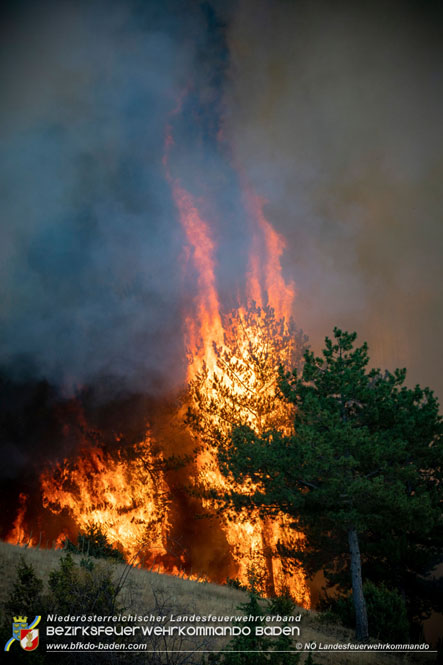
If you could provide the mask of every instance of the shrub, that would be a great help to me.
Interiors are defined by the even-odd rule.
[[[263,625],[261,621],[256,621],[249,619],[235,623],[242,627],[250,627],[251,635],[240,635],[233,638],[227,647],[230,653],[211,655],[208,663],[226,665],[266,665],[270,663],[277,665],[294,665],[299,662],[300,654],[286,653],[292,649],[291,637],[281,636],[275,639],[255,634],[255,626]],[[259,604],[257,594],[253,591],[249,591],[249,601],[237,606],[247,617],[258,617],[265,616],[267,612]],[[270,604],[265,608],[269,611]]]
[[[233,578],[227,577],[226,582],[227,586],[238,590],[246,590],[246,587],[242,584],[238,578]]]
[[[68,552],[77,553],[96,558],[109,558],[124,562],[125,560],[123,554],[109,543],[105,535],[102,531],[99,526],[92,524],[86,532],[80,532],[77,539],[77,546],[68,539],[64,540],[64,547]]]
[[[52,610],[60,613],[81,614],[92,612],[99,614],[112,614],[120,610],[116,606],[118,591],[112,580],[112,572],[109,568],[97,565],[79,566],[74,562],[69,551],[60,561],[59,569],[52,571],[49,576],[50,602]]]
[[[27,564],[21,555],[16,570],[16,579],[10,594],[5,604],[5,611],[7,615],[14,616],[24,616],[33,617],[42,613],[43,599],[42,597],[43,585],[42,579],[38,578],[32,566]]]
[[[296,608],[296,605],[288,589],[284,588],[281,594],[271,598],[268,604],[269,614],[273,615],[288,616],[292,614]]]
[[[17,616],[26,617],[29,624],[37,615],[44,615],[46,610],[45,600],[42,594],[43,590],[43,582],[36,574],[33,567],[25,562],[24,557],[20,556],[16,570],[16,576],[11,591],[2,608],[2,618],[0,624],[0,640],[2,649],[11,637],[13,618]],[[28,665],[42,665],[46,662],[44,653],[41,651],[25,652],[18,643],[13,643],[7,658],[13,663]]]
[[[409,640],[409,629],[405,604],[398,591],[388,589],[384,584],[376,585],[368,580],[363,587],[367,607],[369,631],[371,637],[398,642],[403,642]],[[351,627],[355,625],[353,598],[352,593],[347,596],[334,599],[329,598],[323,599],[323,606],[328,605],[328,615],[333,619],[337,619],[347,626]]]
[[[38,578],[32,566],[27,564],[21,556],[16,571],[16,577],[9,595],[3,607],[2,619],[0,623],[0,638],[3,645],[11,638],[13,616],[26,616],[29,623],[36,615],[57,614],[86,615],[90,614],[105,615],[119,614],[124,609],[116,604],[120,586],[115,585],[112,578],[113,567],[107,562],[97,562],[91,559],[83,559],[78,566],[69,552],[60,558],[58,567],[50,572],[47,592],[43,594],[44,588],[42,580]],[[11,645],[10,662],[38,665],[54,662],[54,656],[45,653],[47,639],[44,630],[40,630],[40,648],[32,652],[24,652],[18,644]],[[91,665],[96,662],[95,654],[77,653],[57,655],[57,663]],[[109,654],[107,663],[122,663],[131,662],[131,655]],[[84,625],[81,620],[78,625]]]

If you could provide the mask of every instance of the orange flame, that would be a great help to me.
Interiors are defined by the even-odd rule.
[[[28,496],[24,493],[19,493],[19,507],[12,528],[6,538],[6,542],[13,544],[22,544],[26,539],[27,543],[31,539],[29,544],[33,544],[31,536],[27,532],[25,525],[25,519],[27,507]]]
[[[262,293],[266,293],[266,303],[273,308],[277,317],[289,320],[291,316],[293,303],[295,296],[295,288],[293,282],[286,283],[283,277],[280,260],[286,245],[284,238],[278,234],[264,215],[264,207],[267,202],[264,198],[258,195],[249,187],[245,187],[244,197],[247,209],[254,228],[253,245],[250,260],[250,267],[248,275],[248,297],[262,307],[264,303]],[[260,239],[264,243],[265,257],[264,262],[262,254],[258,249]]]
[[[73,460],[68,460],[45,469],[41,475],[42,502],[44,507],[56,515],[63,512],[72,517],[80,530],[86,532],[92,525],[100,527],[110,544],[122,549],[128,560],[140,560],[149,545],[149,555],[151,563],[167,554],[164,545],[169,527],[169,500],[163,473],[156,463],[151,448],[151,438],[148,433],[145,439],[134,447],[129,453],[120,451],[111,455],[97,446],[83,451]]]

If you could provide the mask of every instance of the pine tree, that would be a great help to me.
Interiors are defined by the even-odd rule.
[[[221,665],[266,665],[271,663],[275,665],[296,665],[300,659],[300,654],[291,652],[293,648],[291,638],[283,635],[273,639],[256,633],[256,627],[270,626],[259,619],[266,616],[271,607],[263,608],[255,591],[251,591],[247,602],[241,604],[237,607],[247,617],[247,621],[238,621],[234,623],[249,634],[241,634],[233,638],[228,646],[228,652],[212,658],[209,663],[221,663]]]
[[[27,564],[21,555],[16,570],[16,577],[10,594],[5,604],[5,612],[11,622],[13,616],[26,616],[30,617],[30,621],[37,615],[42,615],[43,601],[42,595],[43,587],[43,582],[36,574],[32,565]]]
[[[316,357],[310,350],[305,353],[303,371],[281,375],[281,388],[288,401],[295,406],[294,432],[289,436],[274,429],[259,436],[247,426],[237,428],[227,446],[219,451],[220,469],[241,484],[247,478],[257,489],[252,497],[231,496],[235,503],[248,501],[266,512],[277,508],[298,519],[307,538],[308,546],[302,556],[308,569],[313,571],[325,567],[337,571],[346,560],[350,569],[358,639],[365,640],[368,636],[368,625],[361,570],[361,543],[401,529],[424,541],[442,529],[442,422],[438,412],[438,402],[430,389],[404,387],[406,370],[397,370],[393,373],[367,369],[369,361],[367,344],[354,348],[356,334],[334,329],[334,341],[327,338],[322,356]]]

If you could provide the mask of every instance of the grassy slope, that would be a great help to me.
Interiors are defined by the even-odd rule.
[[[206,583],[201,583],[137,568],[130,568],[119,603],[127,608],[126,613],[145,615],[155,611],[156,601],[165,604],[165,608],[177,614],[223,615],[240,614],[236,607],[247,600],[247,593],[229,587]],[[0,542],[0,604],[2,605],[8,596],[15,578],[15,569],[19,556],[23,555],[27,563],[33,566],[38,576],[46,582],[50,571],[57,567],[63,552],[59,550],[48,550],[30,549]],[[430,663],[435,661],[435,654],[392,654],[360,653],[355,654],[316,652],[314,660],[319,663],[341,665],[360,663],[364,665],[412,663]],[[314,641],[318,643],[353,642],[353,632],[343,627],[325,624],[319,621],[319,615],[313,611],[301,610],[300,639],[303,643]],[[112,563],[117,581],[128,569],[121,563]],[[224,637],[215,648],[224,648],[229,639]]]

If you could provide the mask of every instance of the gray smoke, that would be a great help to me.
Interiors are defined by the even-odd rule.
[[[195,85],[211,90],[211,81],[201,65],[206,16],[197,7],[185,7],[179,2],[100,2],[11,3],[3,18],[1,66],[2,100],[0,127],[3,159],[0,174],[2,184],[0,260],[1,322],[0,364],[10,367],[27,357],[38,374],[71,389],[111,374],[132,389],[152,391],[166,382],[170,385],[181,378],[183,359],[181,316],[182,281],[180,259],[183,239],[162,164],[165,126],[181,92],[192,78]],[[192,159],[186,164],[188,172],[193,170]]]

